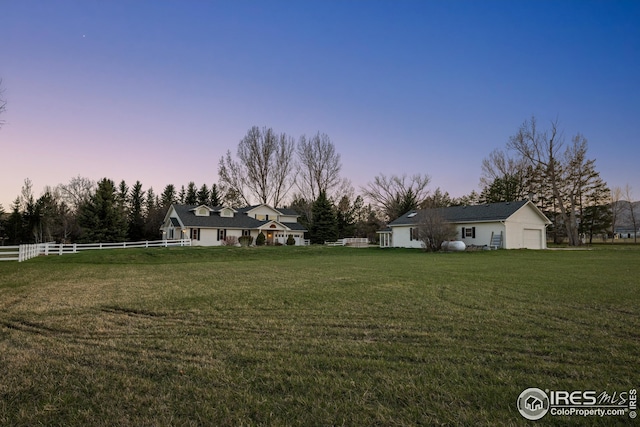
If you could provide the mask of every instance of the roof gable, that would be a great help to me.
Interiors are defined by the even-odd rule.
[[[251,206],[242,210],[248,215],[253,216],[263,214],[261,215],[277,216],[282,215],[280,211],[266,204],[260,204],[262,205]]]

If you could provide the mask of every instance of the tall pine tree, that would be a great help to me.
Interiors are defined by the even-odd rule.
[[[127,232],[127,221],[119,205],[115,186],[112,180],[105,178],[99,182],[95,193],[91,196],[89,200],[81,206],[79,216],[79,223],[82,228],[81,242],[121,242],[125,240]]]
[[[206,184],[203,184],[198,191],[196,195],[197,203],[199,205],[209,205],[210,201],[210,192]]]
[[[164,189],[161,198],[161,204],[162,208],[167,209],[173,204],[177,202],[178,198],[177,198],[175,186],[172,184],[168,184]]]
[[[338,231],[336,215],[332,203],[327,199],[325,191],[321,191],[312,208],[312,223],[310,233],[310,239],[312,244],[323,244],[327,241],[335,241],[338,237]]]
[[[210,197],[210,205],[214,207],[216,206],[220,206],[222,202],[221,203],[221,198],[219,193],[217,184],[213,183],[211,188]]]
[[[189,205],[196,205],[198,200],[197,199],[197,190],[196,186],[194,182],[189,182],[186,192],[185,198],[184,200],[184,204]]]
[[[142,189],[142,185],[139,180],[136,182],[130,191],[129,201],[130,207],[128,213],[128,238],[132,241],[138,241],[142,239],[144,234],[144,217],[143,213],[144,197],[145,192]]]

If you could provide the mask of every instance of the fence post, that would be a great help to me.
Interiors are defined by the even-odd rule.
[[[76,245],[78,244],[74,243],[73,246],[73,253],[77,253],[77,247]]]

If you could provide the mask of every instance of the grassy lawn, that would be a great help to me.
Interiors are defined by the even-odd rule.
[[[0,263],[0,425],[59,425],[177,425],[349,425],[528,425],[516,409],[516,398],[525,389],[624,391],[640,387],[640,248],[619,245],[584,251],[494,251],[429,255],[420,251],[310,247],[131,249],[89,252],[74,255],[41,257],[22,263]],[[547,416],[539,424],[629,424],[629,416],[604,419]]]

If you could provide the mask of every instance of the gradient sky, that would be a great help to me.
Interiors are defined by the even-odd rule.
[[[0,76],[8,104],[0,134],[0,202],[8,212],[26,177],[32,180],[37,197],[44,186],[65,183],[78,174],[95,180],[105,177],[131,184],[138,180],[159,194],[166,184],[185,185],[190,181],[210,185],[218,180],[218,159],[230,148],[234,154],[239,141],[251,126],[266,126],[295,137],[323,132],[330,136],[342,158],[344,174],[357,190],[379,174],[426,173],[432,177],[431,189],[438,187],[456,197],[478,189],[482,158],[505,143],[524,121],[534,115],[542,126],[558,118],[567,142],[579,131],[589,140],[589,156],[597,159],[596,166],[610,186],[632,185],[636,199],[640,194],[640,1],[461,1],[365,0],[355,1],[117,1],[65,1],[3,0],[0,30]]]

